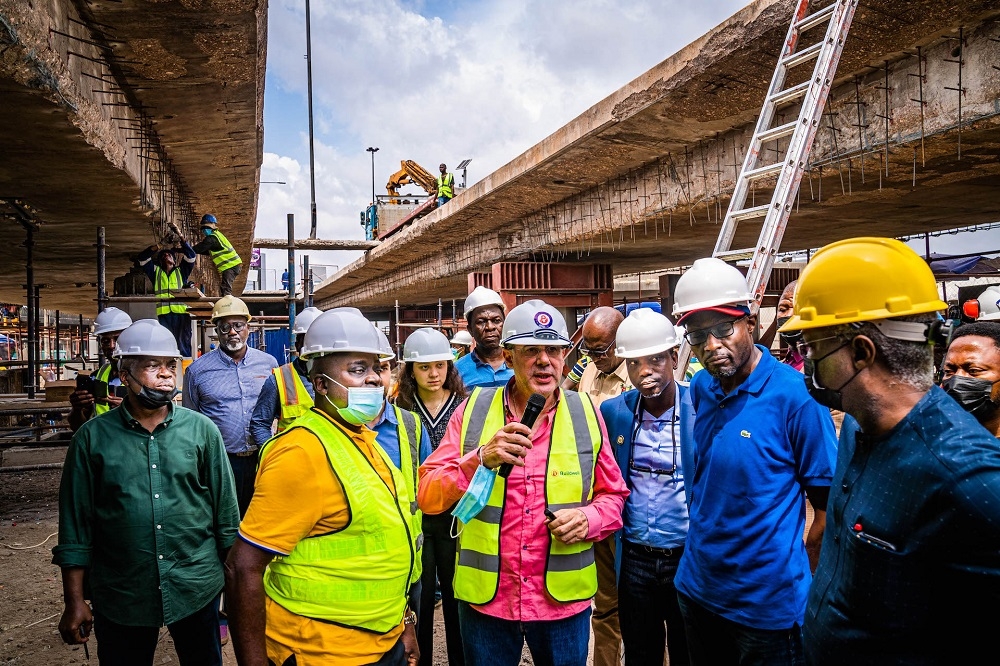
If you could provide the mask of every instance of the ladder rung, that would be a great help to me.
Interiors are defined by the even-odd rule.
[[[734,221],[742,221],[766,216],[770,208],[770,203],[749,208],[733,211],[729,216],[730,219]]]
[[[754,180],[766,177],[780,172],[783,166],[783,162],[778,162],[776,163],[753,169],[747,171],[742,174],[745,179],[750,180]]]
[[[761,143],[776,140],[792,134],[799,123],[797,119],[784,125],[778,126],[762,132],[759,136]]]
[[[787,68],[792,68],[816,58],[824,45],[824,41],[820,41],[802,50],[792,54],[782,59],[781,64]]]
[[[809,89],[812,83],[812,78],[792,87],[778,92],[771,96],[769,100],[773,104],[778,105],[793,101],[804,96]]]
[[[714,254],[715,257],[723,260],[724,261],[738,261],[752,258],[756,252],[756,248],[742,248],[744,249],[731,250],[723,252],[718,252]]]
[[[834,3],[815,13],[802,19],[802,20],[795,24],[795,29],[800,32],[804,32],[830,19],[836,8],[838,3]]]

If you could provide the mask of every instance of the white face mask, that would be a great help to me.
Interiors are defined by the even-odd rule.
[[[348,406],[343,408],[337,406],[327,395],[323,396],[334,410],[346,421],[355,425],[363,425],[369,423],[378,416],[384,405],[385,396],[383,387],[347,387],[324,373],[318,373],[322,377],[346,390],[348,394]]]

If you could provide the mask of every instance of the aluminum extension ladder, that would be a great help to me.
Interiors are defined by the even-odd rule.
[[[746,278],[755,299],[750,309],[756,313],[762,300],[823,113],[858,0],[839,0],[813,13],[808,13],[810,0],[797,0],[796,9],[732,195],[712,256],[728,261],[752,259]],[[732,249],[739,222],[761,218],[763,222],[756,247]],[[770,203],[747,207],[747,200],[753,183],[776,175],[777,180]],[[770,163],[762,159],[762,146],[767,142],[780,140],[790,136],[783,160]],[[812,76],[801,83],[785,88],[788,70],[815,60]],[[801,100],[799,116],[790,122],[774,127],[777,107]],[[824,39],[809,45],[801,44],[802,34],[828,22]],[[681,347],[678,376],[683,377],[691,352],[686,340]]]

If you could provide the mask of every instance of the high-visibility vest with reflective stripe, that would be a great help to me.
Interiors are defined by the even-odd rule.
[[[180,270],[175,268],[168,274],[157,265],[154,270],[154,295],[158,300],[156,310],[157,316],[172,313],[182,314],[187,312],[188,308],[186,304],[176,301],[170,291],[181,289],[183,285]]]
[[[301,539],[289,555],[275,557],[264,572],[264,588],[269,597],[290,612],[305,617],[384,634],[398,626],[402,619],[413,574],[415,556],[409,528],[410,498],[402,475],[379,447],[374,447],[391,473],[396,497],[370,461],[342,428],[314,409],[298,418],[288,434],[301,426],[316,435],[322,443],[330,466],[343,488],[348,505],[349,524],[340,530]],[[267,441],[261,454],[281,438],[284,434]]]
[[[106,399],[109,394],[109,385],[112,365],[108,362],[101,366],[95,375],[95,398],[101,398]],[[110,404],[99,402],[95,402],[93,415],[96,416],[110,411]]]
[[[601,431],[594,407],[589,399],[573,391],[562,391],[555,413],[545,474],[545,493],[547,506],[552,511],[585,506],[592,500],[594,471],[602,442]],[[486,507],[462,529],[459,538],[459,548],[454,583],[455,597],[473,604],[486,604],[495,597],[499,585],[500,535],[506,495],[506,480],[498,475]],[[550,535],[550,540],[545,575],[546,590],[555,600],[565,603],[590,599],[597,591],[597,576],[592,542],[586,541],[567,546]],[[463,456],[488,442],[505,423],[502,388],[475,388],[465,408],[462,425]]]
[[[309,394],[298,372],[291,362],[272,370],[276,380],[280,411],[277,427],[277,433],[283,432],[295,419],[308,411],[314,404],[314,400]]]
[[[410,514],[410,527],[416,556],[414,580],[418,580],[422,573],[422,549],[424,538],[422,532],[422,513],[419,509],[416,501],[419,461],[419,449],[421,434],[421,423],[419,419],[414,413],[392,405],[396,415],[401,464],[400,469],[407,487],[408,495],[411,499],[409,508]]]
[[[217,251],[211,251],[210,255],[218,271],[223,271],[242,264],[242,262],[232,245],[225,236],[219,230],[214,230],[213,233],[218,238],[221,243],[222,248]]]
[[[437,177],[438,195],[439,197],[444,196],[449,198],[453,198],[454,175],[451,172]]]

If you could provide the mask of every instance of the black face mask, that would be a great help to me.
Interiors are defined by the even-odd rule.
[[[779,332],[779,335],[782,341],[788,346],[797,350],[797,346],[802,337],[802,331],[784,332]],[[779,317],[776,319],[777,327],[779,328],[786,324],[792,317]]]
[[[857,377],[861,370],[856,371],[849,379],[836,389],[826,388],[818,385],[815,380],[816,367],[818,363],[848,345],[845,344],[817,359],[805,358],[803,368],[804,377],[807,389],[811,397],[822,406],[839,411],[843,411],[842,395],[841,391]]]
[[[168,404],[175,398],[179,391],[176,387],[168,391],[154,389],[147,387],[139,380],[129,373],[133,380],[137,382],[142,388],[139,392],[135,394],[136,399],[141,406],[147,409],[153,410],[158,409]]]
[[[943,382],[941,388],[950,396],[964,409],[982,422],[989,418],[1000,406],[1000,405],[992,400],[992,390],[995,383],[988,380],[954,375]]]

